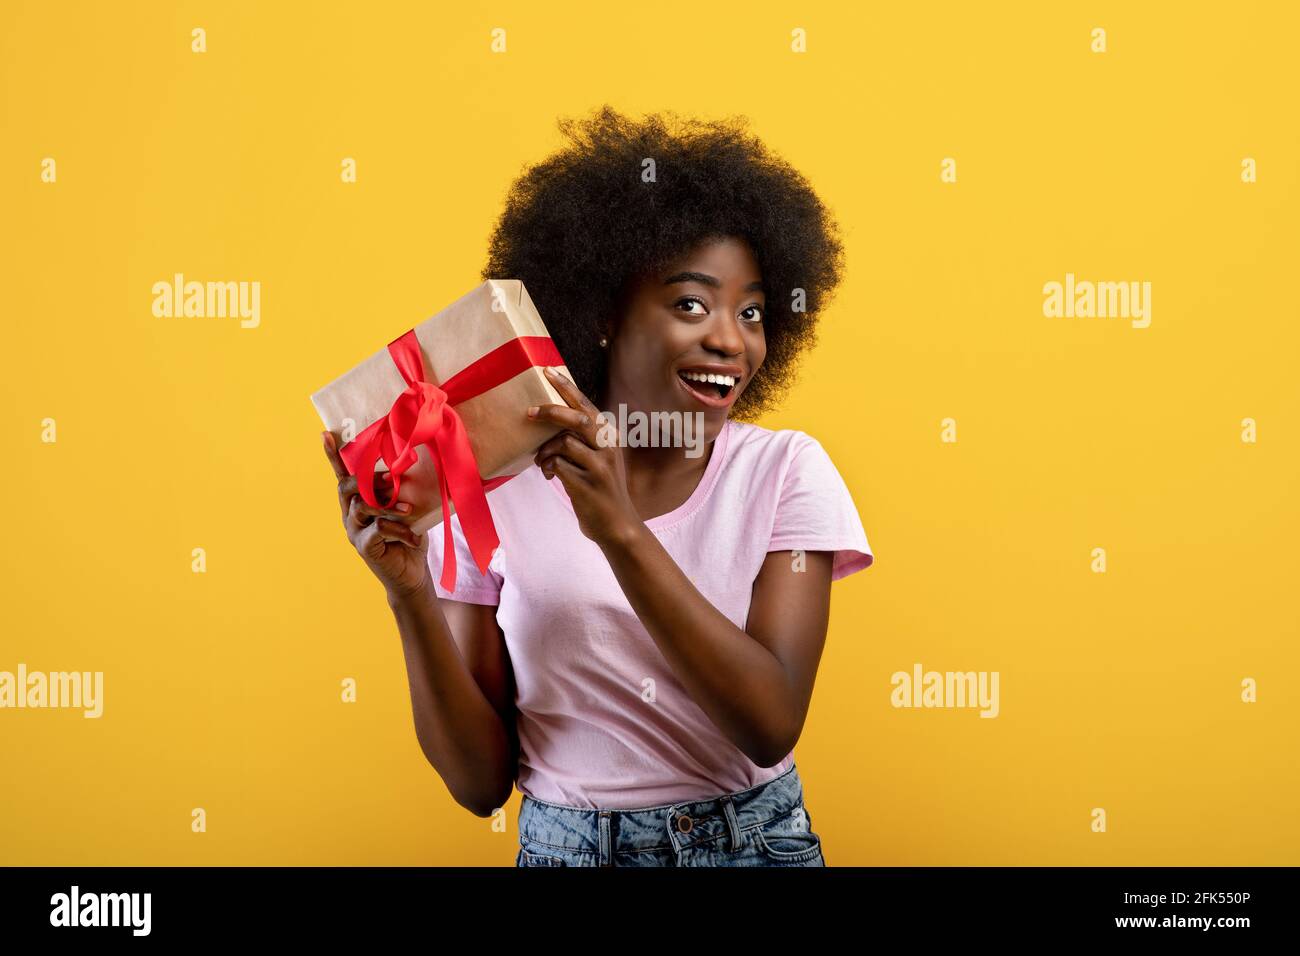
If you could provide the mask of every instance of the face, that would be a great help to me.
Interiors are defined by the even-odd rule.
[[[612,331],[607,409],[616,411],[622,401],[632,410],[702,413],[707,441],[716,438],[731,409],[765,360],[765,301],[758,264],[747,242],[729,238],[703,243],[656,274],[641,276],[631,287],[621,319]]]

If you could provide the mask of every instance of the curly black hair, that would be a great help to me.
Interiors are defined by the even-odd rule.
[[[508,191],[505,207],[492,234],[482,278],[521,278],[581,390],[598,402],[604,393],[608,352],[597,345],[602,330],[614,327],[632,280],[650,270],[657,270],[703,241],[728,235],[746,240],[755,255],[764,284],[767,358],[731,411],[737,419],[751,419],[775,405],[791,379],[798,357],[815,342],[815,322],[842,278],[843,252],[837,225],[804,176],[748,132],[744,116],[714,121],[683,119],[671,111],[652,114],[637,123],[606,105],[585,120],[559,119],[558,126],[570,143],[543,161],[526,168]],[[803,290],[802,312],[795,311],[795,290]],[[653,178],[643,174],[653,159]]]

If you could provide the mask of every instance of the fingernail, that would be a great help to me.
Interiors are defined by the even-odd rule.
[[[398,503],[395,510],[404,513],[411,511],[411,505],[407,503]]]
[[[545,372],[553,378],[560,378],[558,371],[552,367],[546,367]]]
[[[539,406],[532,406],[527,409],[527,416],[531,418],[536,418],[539,411]]]

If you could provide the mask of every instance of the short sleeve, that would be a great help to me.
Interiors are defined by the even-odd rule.
[[[779,493],[769,551],[799,550],[833,552],[832,581],[872,566],[874,556],[853,500],[844,481],[820,443],[809,436],[800,434],[800,440],[792,444],[791,456]]]
[[[454,592],[444,589],[440,582],[442,573],[445,531],[442,521],[429,530],[430,540],[428,560],[436,592],[439,597],[467,603],[491,605],[499,604],[503,579],[497,570],[500,550],[494,553],[486,574],[480,571],[474,560],[464,536],[458,516],[454,514],[451,519],[456,562],[456,579]]]

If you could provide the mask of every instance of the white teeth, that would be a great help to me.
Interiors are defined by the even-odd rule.
[[[690,371],[684,371],[680,373],[687,380],[709,383],[720,384],[729,387],[734,386],[736,382],[736,378],[732,376],[719,374]]]

